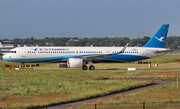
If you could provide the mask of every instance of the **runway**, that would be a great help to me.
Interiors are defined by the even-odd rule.
[[[125,95],[138,92],[153,88],[158,87],[164,85],[171,84],[177,81],[154,81],[154,84],[143,87],[139,87],[139,88],[132,89],[125,91],[123,91],[116,93],[108,95],[102,97],[98,97],[85,100],[74,102],[67,103],[63,104],[54,105],[50,106],[47,107],[49,109],[54,109],[65,108],[70,107],[74,105],[80,105],[86,103],[91,103],[92,101],[96,101],[102,99],[100,100],[112,98],[117,96],[118,95]],[[44,108],[41,109],[46,109],[46,107],[44,107]]]
[[[180,70],[180,69],[135,69],[138,70]],[[114,68],[110,69],[95,69],[98,70],[126,70],[127,72],[127,69],[121,69],[117,68]]]
[[[8,61],[0,60],[0,62],[6,62]]]
[[[180,55],[180,53],[167,53],[169,54],[165,54],[168,55]]]

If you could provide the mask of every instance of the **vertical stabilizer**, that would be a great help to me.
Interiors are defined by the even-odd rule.
[[[160,48],[164,48],[165,46],[167,36],[169,25],[170,24],[163,24],[153,37],[147,42],[147,44],[142,47],[149,47]]]

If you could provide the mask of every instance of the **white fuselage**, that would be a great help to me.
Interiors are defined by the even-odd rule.
[[[123,49],[123,47],[57,47],[59,46],[55,47],[20,47],[12,49],[10,53],[5,54],[3,57],[4,60],[8,61],[26,63],[46,62],[66,62],[68,58],[73,58],[87,56],[99,55],[106,54],[117,53]],[[153,53],[157,51],[168,50],[164,48],[159,48],[139,47],[127,47],[124,53],[120,54],[114,54],[113,56],[95,60],[92,62],[129,62],[136,61],[158,56],[163,55],[162,53],[158,53],[160,54],[155,53]]]

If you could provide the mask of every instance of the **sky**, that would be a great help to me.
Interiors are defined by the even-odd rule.
[[[46,37],[76,37],[81,38],[88,37],[86,38],[101,37],[128,37],[131,39],[142,38],[146,36],[152,37],[160,27],[163,24],[170,24],[168,36],[180,36],[180,0],[0,0],[0,39],[28,38],[33,37],[37,39],[42,39]]]

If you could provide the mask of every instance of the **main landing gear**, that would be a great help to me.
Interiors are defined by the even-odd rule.
[[[82,70],[87,70],[88,69],[86,65],[83,65]]]
[[[95,70],[95,67],[92,65],[89,66],[89,70]],[[83,65],[82,70],[87,70],[88,68],[86,65]]]
[[[89,65],[89,70],[95,70],[95,68],[92,64],[90,67]]]

